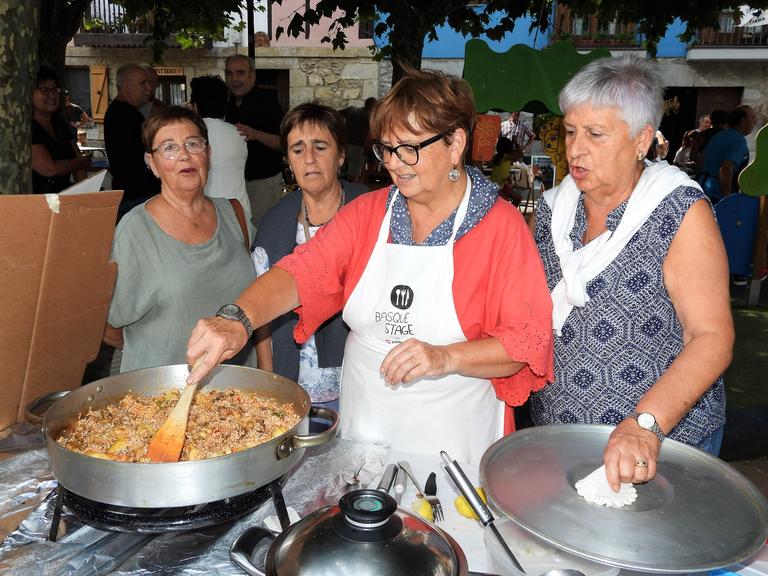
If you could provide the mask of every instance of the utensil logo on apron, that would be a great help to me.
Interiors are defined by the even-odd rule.
[[[413,291],[410,287],[403,285],[397,285],[392,290],[390,294],[390,300],[393,306],[399,309],[404,310],[408,309],[412,304],[414,295]]]

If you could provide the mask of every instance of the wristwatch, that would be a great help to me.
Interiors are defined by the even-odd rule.
[[[247,316],[241,307],[235,304],[226,304],[220,308],[216,314],[216,316],[226,319],[239,321],[243,325],[246,330],[248,338],[250,338],[253,332],[253,328]]]
[[[667,436],[664,433],[658,425],[655,418],[652,414],[647,412],[639,413],[637,411],[633,411],[630,415],[630,417],[635,418],[640,427],[655,434],[661,444]]]

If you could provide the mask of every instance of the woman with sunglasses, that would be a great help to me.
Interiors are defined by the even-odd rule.
[[[37,194],[57,193],[70,186],[72,182],[82,180],[90,163],[90,157],[81,154],[75,143],[66,121],[61,112],[61,92],[55,72],[47,66],[41,66],[37,74],[37,82],[32,95],[32,134],[31,161],[33,173],[33,192]]]
[[[188,361],[207,353],[202,366],[189,376],[193,383],[244,343],[250,326],[258,326],[292,309],[300,316],[293,337],[302,342],[338,310],[350,329],[344,352],[340,398],[340,435],[357,441],[389,443],[394,449],[433,454],[443,449],[459,460],[477,464],[488,445],[513,428],[508,407],[523,403],[529,395],[552,379],[551,310],[542,265],[520,212],[497,196],[497,187],[464,162],[476,111],[468,85],[459,79],[435,72],[409,71],[377,105],[371,116],[372,149],[393,178],[392,187],[363,195],[345,207],[308,242],[278,262],[236,300],[237,313],[201,320],[190,337]]]
[[[245,219],[239,203],[222,198],[210,198],[204,195],[210,160],[206,126],[202,119],[190,109],[168,106],[145,121],[143,131],[146,163],[161,183],[161,193],[135,207],[122,218],[115,232],[112,249],[112,260],[118,264],[117,279],[104,338],[105,342],[123,350],[121,372],[143,368],[185,363],[186,359],[186,336],[201,316],[214,314],[221,305],[232,301],[255,279],[255,272],[245,240]],[[249,342],[230,363],[256,365],[253,347]]]

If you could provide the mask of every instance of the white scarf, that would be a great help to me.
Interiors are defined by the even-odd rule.
[[[560,262],[562,277],[552,292],[553,310],[553,326],[558,336],[573,306],[583,307],[590,300],[586,290],[587,283],[603,271],[618,255],[665,197],[672,191],[681,186],[692,187],[701,190],[699,185],[678,168],[662,161],[646,167],[630,197],[620,222],[615,231],[606,230],[596,238],[580,249],[574,250],[570,234],[574,224],[577,207],[581,193],[571,175],[566,176],[559,186],[544,192],[544,198],[551,210],[551,232],[555,250]]]

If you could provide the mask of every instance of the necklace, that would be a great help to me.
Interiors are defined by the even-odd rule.
[[[333,219],[333,216],[325,222],[318,224],[314,224],[310,221],[307,206],[302,197],[303,220],[302,223],[304,229],[306,241],[311,239],[310,227],[318,228],[326,224]],[[340,195],[340,200],[336,209],[336,213],[343,205],[345,197],[343,186],[340,183],[341,188]]]
[[[194,228],[198,228],[200,224],[197,221],[197,220],[185,214],[178,208],[166,198],[161,193],[160,196],[168,206],[169,206],[185,219],[191,223]]]

